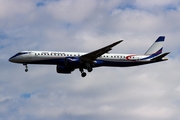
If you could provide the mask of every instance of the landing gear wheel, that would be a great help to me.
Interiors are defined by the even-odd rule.
[[[88,68],[87,70],[88,72],[92,72],[93,69],[92,68]]]
[[[84,77],[86,76],[86,73],[84,72],[82,72],[81,76]]]
[[[79,69],[81,73],[81,76],[84,77],[86,76],[86,74],[83,69],[82,67],[80,68]]]
[[[90,72],[93,70],[92,67],[92,65],[91,64],[87,62],[86,65],[87,71]]]
[[[25,72],[28,72],[28,69],[25,69]]]

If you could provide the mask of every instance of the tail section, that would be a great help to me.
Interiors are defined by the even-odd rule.
[[[163,43],[165,39],[165,36],[159,36],[159,37],[152,45],[145,53],[145,55],[151,55],[156,56],[162,53],[163,47]]]
[[[162,61],[163,60],[164,61],[169,59],[163,58],[171,52],[167,52],[165,53],[164,53],[150,60],[153,61]]]
[[[146,52],[145,54],[147,57],[140,59],[143,60],[149,60],[158,62],[159,61],[164,61],[168,59],[165,58],[163,58],[171,52],[167,52],[162,54],[163,47],[163,43],[165,39],[165,36],[159,36],[159,37],[152,45]]]

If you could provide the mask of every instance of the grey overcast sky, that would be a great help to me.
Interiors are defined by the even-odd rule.
[[[179,120],[180,118],[180,30],[180,0],[0,0],[0,120],[94,120]],[[168,57],[168,61],[149,65],[127,68],[110,68],[104,67],[96,69],[86,77],[82,78],[78,70],[69,75],[57,74],[54,66],[29,65],[29,72],[25,74],[23,65],[10,63],[8,59],[17,52],[25,50],[47,50],[83,52],[90,52],[121,39],[125,40],[121,44],[117,45],[110,53],[132,53],[143,54],[160,35],[166,36],[163,52],[172,52]]]

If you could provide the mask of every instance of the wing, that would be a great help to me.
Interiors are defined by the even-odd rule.
[[[119,40],[121,41],[118,41],[114,43],[102,48],[92,52],[86,54],[81,56],[80,58],[82,62],[92,62],[105,53],[110,52],[108,51],[112,50],[112,48],[123,41],[124,40]]]

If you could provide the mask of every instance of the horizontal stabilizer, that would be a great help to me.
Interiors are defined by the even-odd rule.
[[[170,53],[171,52],[166,52],[168,53],[164,53],[150,60],[153,61],[166,60],[168,59],[161,59],[164,57]]]

